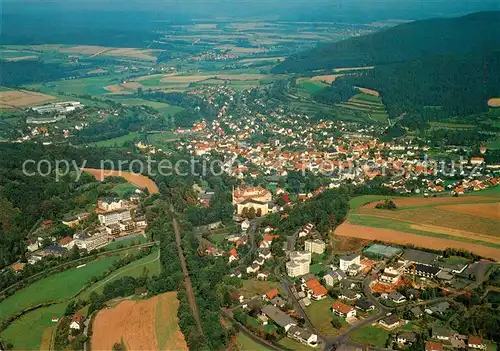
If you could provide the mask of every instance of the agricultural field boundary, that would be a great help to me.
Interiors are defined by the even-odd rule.
[[[0,331],[6,330],[7,326],[27,313],[28,313],[43,307],[47,307],[53,305],[66,302],[76,298],[82,293],[96,283],[87,283],[77,292],[71,296],[64,298],[56,300],[47,301],[27,308],[17,314],[10,317],[2,323],[0,325]],[[137,248],[137,246],[132,246],[132,247],[125,248],[129,250],[132,249]],[[158,256],[155,260],[159,258],[160,252],[158,249]],[[128,265],[132,264],[135,261],[131,261]],[[120,267],[115,270],[121,269]],[[113,272],[108,273],[111,275]]]

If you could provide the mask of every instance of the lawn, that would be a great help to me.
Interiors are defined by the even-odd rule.
[[[362,343],[363,344],[377,347],[381,348],[385,347],[387,340],[389,336],[389,332],[383,329],[376,326],[371,325],[356,330],[350,334],[351,339],[356,342]]]
[[[242,280],[243,286],[239,290],[241,294],[247,298],[251,297],[255,295],[262,295],[271,290],[279,286],[278,282],[263,281],[251,280]]]
[[[309,94],[314,95],[321,91],[325,88],[329,86],[329,85],[324,83],[320,81],[303,81],[299,83],[300,87],[306,90]]]
[[[139,235],[137,236],[128,238],[120,240],[116,240],[112,242],[105,246],[106,249],[111,250],[130,246],[132,244],[136,245],[137,244],[145,243],[147,239],[143,237],[145,236]]]
[[[103,88],[120,82],[118,76],[115,77],[111,76],[102,76],[98,77],[93,77],[77,79],[62,80],[45,83],[25,86],[28,88],[39,88],[42,93],[56,93],[63,92],[66,94],[73,94],[82,95],[86,94],[93,95],[103,95],[110,92]]]
[[[240,351],[268,351],[271,350],[259,344],[249,337],[244,334],[240,332],[240,333],[237,334],[236,339],[236,343]]]
[[[139,137],[139,133],[137,132],[131,132],[131,133],[115,138],[105,140],[94,143],[93,144],[94,146],[101,147],[119,147],[123,146],[124,143],[131,141],[135,141]]]
[[[382,104],[382,99],[378,96],[371,95],[362,93],[356,95],[352,98],[355,100],[359,100],[370,103],[375,103]]]
[[[297,351],[309,351],[316,350],[313,348],[308,346],[291,339],[286,337],[283,338],[277,343],[287,349]]]
[[[339,317],[335,315],[331,312],[331,306],[336,301],[329,297],[319,301],[313,301],[312,304],[305,309],[306,312],[313,325],[322,333],[326,335],[337,335],[341,330],[345,328],[348,324],[344,319]],[[342,325],[341,329],[336,329],[332,326],[331,321],[334,318],[340,321]]]
[[[121,268],[114,272],[107,278],[96,283],[87,289],[77,298],[84,299],[89,297],[91,292],[102,293],[102,290],[105,284],[126,276],[135,277],[139,277],[143,275],[151,276],[159,274],[161,270],[161,268],[158,249],[155,249],[147,256],[133,262]]]
[[[0,335],[1,339],[2,339],[13,344],[15,350],[39,350],[42,343],[42,338],[46,339],[44,335],[45,332],[47,337],[50,334],[50,330],[46,330],[57,325],[51,321],[52,317],[62,317],[66,307],[66,303],[63,303],[41,308],[26,314],[21,317],[8,326]],[[47,344],[46,340],[43,344]]]
[[[139,189],[134,185],[130,183],[126,182],[116,185],[113,189],[113,190],[120,198],[124,198],[124,195],[129,194],[133,192],[135,192],[136,189]]]
[[[75,294],[82,288],[91,277],[100,275],[108,270],[113,263],[119,259],[119,256],[112,256],[99,259],[83,267],[70,269],[63,272],[52,275],[36,282],[17,292],[0,303],[0,322],[4,321],[10,317],[21,312],[27,308],[45,302],[68,298]]]
[[[471,260],[464,257],[456,256],[449,256],[451,257],[444,258],[441,260],[448,264],[466,264],[471,263]]]
[[[485,190],[475,192],[470,195],[474,196],[481,196],[496,197],[500,197],[500,186],[498,185]]]
[[[215,235],[210,235],[206,238],[210,241],[217,245],[223,242],[225,238],[228,235],[224,234],[213,234]]]
[[[495,150],[500,149],[500,139],[496,139],[496,140],[491,141],[486,144],[486,145],[489,149],[493,149]]]
[[[316,274],[321,271],[324,270],[324,266],[323,268],[322,264],[315,264],[310,266],[310,273],[315,274]]]

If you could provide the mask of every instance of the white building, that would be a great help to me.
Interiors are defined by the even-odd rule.
[[[286,263],[286,267],[287,275],[291,277],[296,277],[304,275],[308,273],[309,273],[310,267],[310,262],[305,259],[297,259],[299,260],[290,261]]]
[[[123,201],[117,198],[106,198],[108,199],[100,200],[98,202],[98,208],[103,210],[106,211],[112,211],[123,208]]]
[[[306,240],[305,243],[305,251],[318,254],[323,254],[325,250],[325,243],[323,240],[317,239],[313,239],[315,240]]]
[[[360,255],[356,253],[346,255],[340,258],[340,269],[345,272],[348,271],[349,267],[352,265],[360,265]]]
[[[121,221],[123,222],[132,220],[131,219],[130,209],[118,209],[111,211],[107,212],[98,214],[98,218],[101,225],[109,226],[110,225],[117,224]]]

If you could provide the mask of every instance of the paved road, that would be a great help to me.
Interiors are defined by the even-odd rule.
[[[292,291],[292,283],[287,278],[282,275],[279,275],[281,284],[287,294],[292,301],[296,310],[304,319],[306,328],[316,334],[321,341],[324,350],[329,350],[335,346],[344,344],[358,347],[362,349],[367,349],[366,345],[356,343],[350,340],[349,335],[356,330],[365,326],[369,325],[383,317],[389,312],[395,310],[382,305],[372,294],[370,288],[370,284],[374,278],[370,275],[363,280],[363,290],[366,297],[370,302],[374,303],[376,307],[381,311],[377,314],[369,317],[350,327],[340,335],[333,337],[324,335],[317,330],[312,323],[304,310],[295,297]],[[369,348],[375,350],[384,350],[386,349]]]

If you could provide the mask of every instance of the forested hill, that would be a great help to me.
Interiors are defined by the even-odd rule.
[[[301,73],[315,70],[351,67],[369,66],[409,61],[435,55],[450,54],[463,54],[473,51],[479,51],[488,48],[500,47],[500,10],[490,12],[481,12],[455,18],[446,18],[423,20],[404,24],[365,36],[348,39],[343,41],[320,46],[314,49],[289,57],[281,64],[274,68],[274,73],[294,72]]]
[[[391,119],[404,115],[404,124],[411,126],[421,125],[431,120],[437,120],[457,116],[466,116],[477,113],[482,113],[488,110],[487,102],[489,98],[500,96],[500,50],[486,50],[479,52],[472,52],[465,55],[441,55],[424,58],[408,62],[377,66],[372,70],[368,70],[358,75],[353,75],[345,78],[343,82],[350,86],[361,86],[379,91]]]

